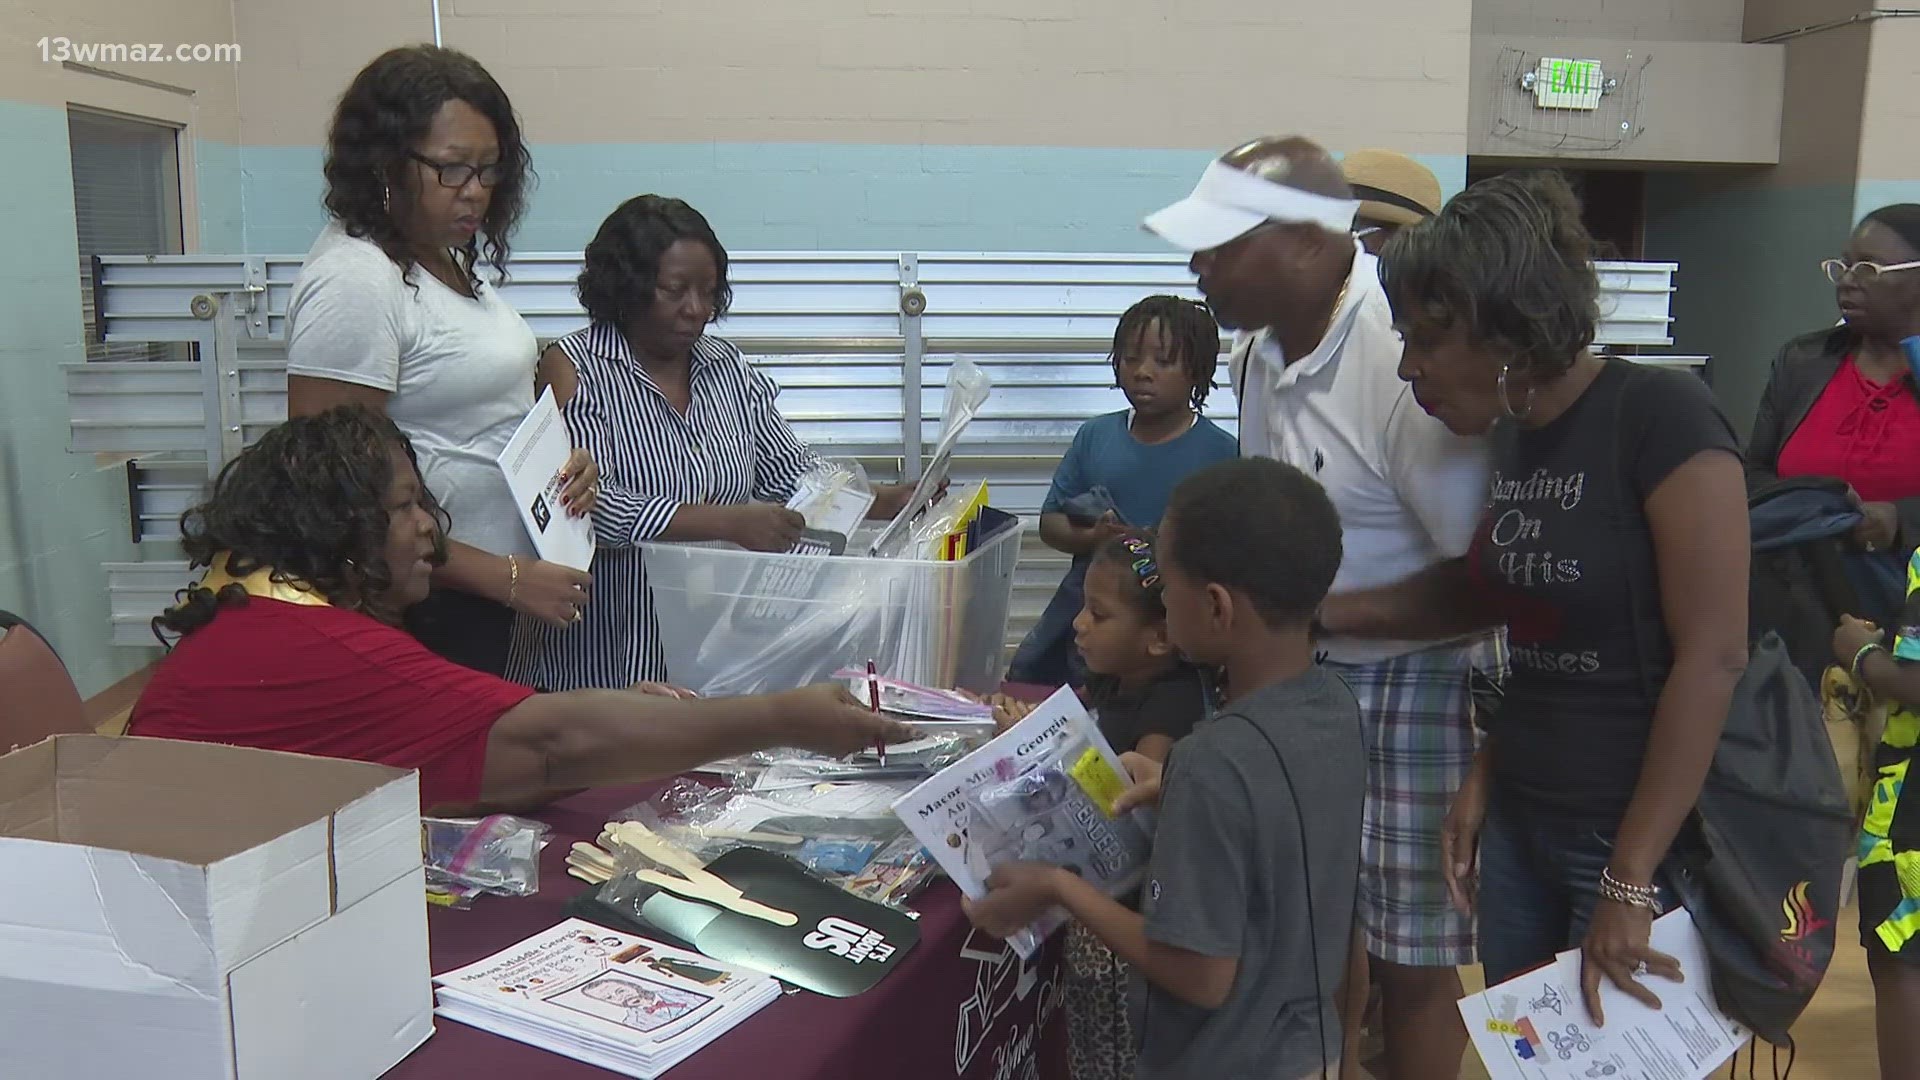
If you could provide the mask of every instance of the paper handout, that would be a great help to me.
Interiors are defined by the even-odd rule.
[[[572,451],[569,435],[550,387],[543,391],[529,415],[521,422],[498,460],[521,517],[541,559],[584,572],[590,571],[595,546],[591,516],[573,517],[559,501],[565,486],[560,478]]]
[[[554,928],[471,965],[436,977],[438,1015],[641,1080],[659,1076],[780,997],[778,985],[767,975],[573,918]]]
[[[1601,993],[1605,1026],[1594,1025],[1581,995],[1581,953],[1561,952],[1556,962],[1459,1001],[1459,1008],[1472,1040],[1492,1080],[1704,1080],[1751,1038],[1751,1033],[1723,1013],[1713,999],[1709,965],[1704,943],[1688,912],[1682,908],[1654,921],[1650,947],[1678,959],[1685,980],[1677,983],[1652,975],[1642,977],[1663,1007],[1651,1010],[1603,979]]]
[[[935,775],[895,802],[892,808],[969,898],[986,895],[985,881],[995,866],[1007,861],[1037,861],[1067,867],[1109,895],[1118,896],[1139,885],[1152,841],[1138,810],[1114,817],[1111,799],[1126,786],[1126,771],[1071,688],[1063,688],[1014,726]],[[1056,908],[1035,925],[1013,935],[1007,942],[1023,957],[1032,957],[1044,939],[1067,918]]]
[[[865,519],[876,498],[875,493],[863,483],[854,483],[855,476],[847,469],[816,469],[802,476],[786,506],[804,516],[809,531],[843,537],[850,537]]]

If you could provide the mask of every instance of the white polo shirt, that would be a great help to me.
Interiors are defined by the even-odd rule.
[[[1345,555],[1332,588],[1334,594],[1394,584],[1468,549],[1487,502],[1490,461],[1486,440],[1457,437],[1420,407],[1397,372],[1402,346],[1379,278],[1376,259],[1358,246],[1346,294],[1330,329],[1313,353],[1289,365],[1269,331],[1239,336],[1228,365],[1239,404],[1242,455],[1272,457],[1301,469],[1321,482],[1340,515]],[[1376,663],[1438,643],[1337,638],[1322,644],[1331,661],[1354,664]]]

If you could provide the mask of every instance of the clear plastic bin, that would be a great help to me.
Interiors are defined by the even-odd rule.
[[[836,671],[874,661],[882,675],[924,685],[992,693],[1001,683],[1010,602],[1025,524],[1022,520],[958,562],[941,562],[753,553],[725,544],[643,544],[669,678],[677,684],[712,696],[780,691],[830,680]]]

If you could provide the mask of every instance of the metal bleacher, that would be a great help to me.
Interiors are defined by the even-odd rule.
[[[800,436],[826,456],[858,459],[877,481],[916,477],[938,431],[946,373],[956,357],[967,356],[989,372],[994,390],[985,412],[970,428],[952,467],[956,485],[988,480],[995,505],[1028,516],[1037,514],[1056,463],[1083,420],[1123,406],[1106,359],[1117,317],[1135,301],[1153,292],[1198,297],[1180,256],[1022,253],[751,252],[730,254],[735,305],[715,332],[734,342],[783,388],[779,406]],[[108,342],[187,342],[196,347],[191,361],[93,362],[66,364],[72,451],[128,457],[129,532],[151,561],[105,564],[116,645],[153,645],[149,622],[189,577],[176,546],[179,515],[200,495],[208,476],[285,415],[285,315],[301,256],[171,255],[100,257],[93,271],[101,340]],[[1636,350],[1669,346],[1673,263],[1602,263],[1603,317],[1597,346]],[[503,294],[526,318],[543,344],[586,323],[572,288],[583,257],[566,253],[516,255]],[[1030,530],[1018,575],[1009,638],[1017,642],[1042,610],[1067,564]],[[1209,416],[1234,431],[1233,395],[1224,385],[1210,397]],[[1642,354],[1644,362],[1699,365],[1705,358]]]

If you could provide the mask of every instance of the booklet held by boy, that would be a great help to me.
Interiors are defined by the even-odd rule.
[[[679,1063],[780,997],[779,985],[768,976],[575,918],[504,951],[436,978],[438,1015],[641,1080],[649,1080]]]
[[[1152,839],[1141,810],[1114,816],[1112,801],[1131,784],[1123,765],[1071,688],[1062,688],[1026,718],[895,801],[891,807],[968,897],[983,898],[992,868],[1006,862],[1030,861],[1065,867],[1112,896],[1121,896],[1140,885]],[[1066,912],[1055,909],[1007,941],[1023,957],[1031,957],[1048,935],[1067,920]]]

